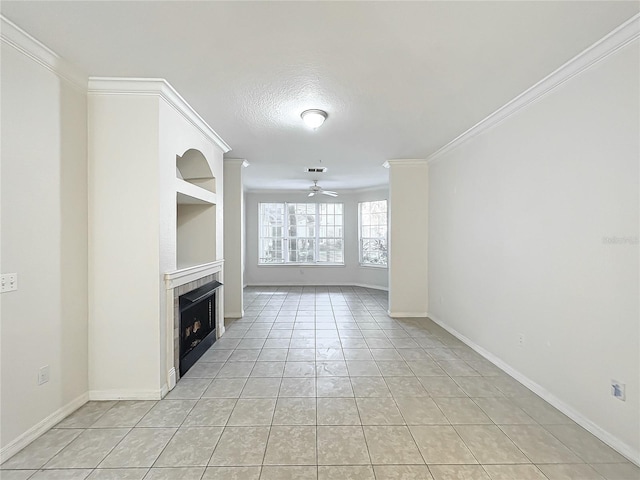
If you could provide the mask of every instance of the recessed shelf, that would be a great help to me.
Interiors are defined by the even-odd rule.
[[[203,188],[179,178],[176,178],[177,204],[204,204],[215,205],[217,202],[217,195]]]

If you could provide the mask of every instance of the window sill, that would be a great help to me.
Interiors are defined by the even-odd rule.
[[[284,263],[269,263],[267,264],[258,264],[258,267],[315,267],[345,267],[345,263]]]
[[[388,265],[369,264],[365,264],[361,263],[358,265],[363,268],[385,269],[388,269]]]

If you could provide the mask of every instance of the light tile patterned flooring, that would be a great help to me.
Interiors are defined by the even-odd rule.
[[[386,315],[386,293],[353,287],[246,288],[246,316],[230,325],[225,336],[215,344],[162,401],[90,402],[1,466],[1,479],[182,480],[420,480],[527,480],[532,479],[639,480],[640,470],[579,426],[430,321],[423,319],[392,319]]]

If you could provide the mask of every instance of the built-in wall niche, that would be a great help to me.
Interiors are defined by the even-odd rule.
[[[212,262],[216,260],[216,180],[212,173],[206,158],[199,150],[191,149],[176,158],[176,192],[177,214],[176,262],[178,269]]]
[[[199,265],[215,261],[216,247],[216,205],[196,204],[179,204],[177,206],[177,265],[178,269]]]
[[[181,156],[177,156],[176,163],[176,174],[177,178],[202,188],[212,193],[216,193],[216,180],[212,173],[207,160],[201,152],[195,149],[189,149]]]

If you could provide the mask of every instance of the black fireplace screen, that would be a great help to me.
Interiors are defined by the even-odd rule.
[[[180,327],[180,350],[179,355],[180,363],[179,368],[181,377],[194,364],[215,341],[216,337],[215,327],[216,323],[216,290],[223,284],[214,281],[189,292],[179,297]]]

